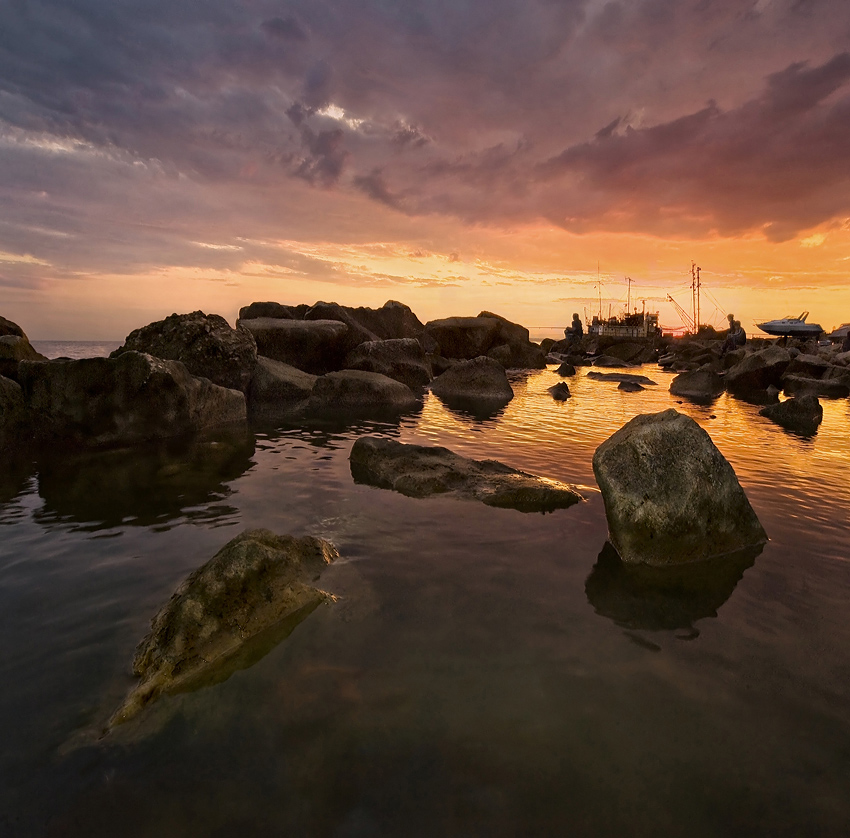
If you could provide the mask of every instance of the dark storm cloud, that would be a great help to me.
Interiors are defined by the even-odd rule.
[[[796,63],[771,76],[762,95],[734,110],[724,112],[714,103],[674,121],[644,129],[616,133],[616,121],[599,132],[592,141],[574,146],[538,167],[538,179],[548,181],[567,175],[579,179],[578,199],[567,197],[550,215],[556,222],[578,227],[595,223],[596,215],[619,212],[618,224],[637,229],[664,229],[673,209],[680,218],[690,216],[725,233],[738,233],[761,226],[772,239],[781,240],[804,228],[850,210],[850,54],[844,52],[817,68]]]
[[[227,0],[10,0],[0,5],[0,199],[0,247],[74,270],[114,270],[116,265],[243,265],[246,252],[199,248],[204,229],[247,232],[252,224],[284,237],[306,217],[316,218],[316,235],[335,236],[323,210],[330,194],[374,204],[374,211],[451,215],[472,222],[523,223],[544,217],[571,229],[639,230],[678,235],[761,230],[778,239],[850,211],[847,43],[850,39],[850,3],[839,0],[649,0],[495,0],[480,4],[438,0],[254,0],[240,4]]]

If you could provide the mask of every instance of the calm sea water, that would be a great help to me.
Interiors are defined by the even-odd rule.
[[[8,468],[0,488],[0,833],[4,836],[489,836],[554,835],[609,836],[846,835],[850,817],[850,483],[849,402],[825,401],[823,426],[812,440],[797,438],[759,417],[756,408],[725,396],[709,407],[680,404],[668,393],[669,377],[654,367],[643,368],[660,386],[631,394],[581,376],[570,381],[573,399],[557,404],[545,390],[559,379],[552,369],[513,377],[516,397],[501,414],[484,421],[450,411],[429,395],[420,411],[394,424],[255,429],[255,433],[80,457],[43,453],[36,464]],[[771,540],[750,568],[741,568],[707,597],[675,602],[644,602],[597,561],[607,538],[604,509],[592,476],[591,457],[597,445],[634,415],[672,406],[696,418],[732,463]],[[130,686],[130,662],[151,618],[181,580],[244,528],[261,526],[284,533],[320,535],[335,542],[343,557],[321,580],[339,601],[319,609],[262,660],[216,687],[162,700],[145,715],[98,742],[93,736]],[[588,502],[543,516],[448,499],[417,500],[352,482],[347,459],[353,440],[363,433],[389,434],[404,441],[442,444],[468,456],[487,457],[582,486]]]

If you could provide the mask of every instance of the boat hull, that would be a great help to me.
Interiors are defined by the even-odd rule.
[[[817,324],[810,324],[803,322],[799,322],[795,323],[791,322],[771,321],[766,323],[756,324],[759,329],[772,336],[785,337],[816,337],[821,334],[823,330],[821,326]]]

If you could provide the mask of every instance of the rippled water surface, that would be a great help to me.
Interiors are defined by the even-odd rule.
[[[74,836],[795,835],[846,835],[850,817],[850,480],[850,407],[845,400],[824,402],[824,422],[814,439],[797,438],[758,416],[757,408],[724,396],[709,407],[676,403],[663,371],[642,368],[659,386],[634,394],[582,376],[570,380],[573,398],[557,404],[545,390],[559,379],[552,369],[514,377],[515,400],[487,421],[455,413],[428,396],[420,412],[392,424],[276,429],[92,455],[43,454],[37,464],[8,465],[0,483],[0,774],[0,835]],[[673,406],[697,419],[732,463],[771,540],[752,565],[736,568],[709,594],[672,604],[641,601],[605,563],[605,513],[592,475],[591,456],[597,445],[634,415]],[[321,578],[339,600],[316,611],[266,657],[219,685],[161,701],[141,718],[99,741],[94,734],[127,692],[134,647],[178,582],[244,528],[258,527],[331,539],[344,557]],[[582,486],[588,502],[550,514],[525,514],[452,499],[417,500],[352,482],[347,457],[354,439],[365,432],[447,446],[466,455],[491,458]]]

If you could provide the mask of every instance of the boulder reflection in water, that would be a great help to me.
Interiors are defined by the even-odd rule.
[[[622,627],[633,629],[660,630],[691,629],[696,620],[717,616],[717,611],[729,598],[743,575],[762,551],[763,545],[704,561],[661,567],[624,563],[613,546],[606,542],[585,584],[586,597],[597,613],[610,619]]]
[[[94,529],[131,525],[146,526],[167,524],[185,516],[202,518],[206,521],[234,512],[230,507],[209,507],[226,498],[232,491],[227,484],[243,475],[253,464],[255,445],[253,435],[243,430],[228,429],[190,439],[171,439],[133,448],[63,455],[54,451],[40,464],[39,491],[45,506],[37,515],[44,524],[53,520],[82,524]]]

